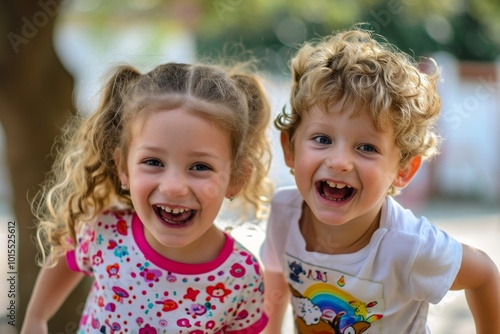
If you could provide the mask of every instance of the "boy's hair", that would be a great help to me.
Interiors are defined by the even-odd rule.
[[[425,159],[437,154],[439,139],[434,127],[439,116],[441,104],[437,89],[439,72],[434,61],[430,59],[434,69],[430,74],[421,72],[415,60],[384,40],[379,43],[371,32],[355,27],[350,30],[337,33],[314,42],[310,42],[301,47],[291,62],[292,79],[291,104],[291,112],[282,111],[275,120],[275,124],[279,130],[287,133],[292,149],[295,131],[301,122],[302,115],[307,112],[316,104],[326,113],[332,105],[342,101],[345,106],[353,105],[355,110],[353,117],[362,112],[368,112],[378,130],[390,124],[394,130],[395,143],[400,150],[400,163],[403,167],[411,158],[420,155]],[[397,190],[391,188],[388,194],[396,194]]]
[[[130,194],[122,189],[114,159],[116,152],[122,155],[122,161],[126,161],[131,137],[132,122],[144,122],[151,112],[183,108],[209,120],[228,135],[231,147],[231,170],[230,183],[243,185],[241,196],[245,201],[246,212],[252,211],[259,216],[266,213],[273,187],[267,177],[270,165],[271,153],[266,131],[270,120],[270,105],[261,83],[256,76],[244,71],[245,66],[226,68],[214,65],[166,63],[144,74],[129,66],[119,66],[115,68],[105,87],[101,104],[88,119],[76,119],[69,125],[63,140],[64,149],[57,157],[49,178],[33,203],[34,212],[39,221],[37,235],[42,251],[43,261],[46,254],[53,254],[56,258],[65,252],[70,241],[75,242],[75,231],[79,223],[91,221],[109,206],[121,204],[126,207],[132,207]]]

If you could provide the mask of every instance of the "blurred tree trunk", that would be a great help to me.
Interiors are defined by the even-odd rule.
[[[73,79],[60,62],[53,46],[54,25],[61,1],[51,0],[32,1],[28,0],[0,0],[0,28],[2,39],[0,43],[0,121],[4,127],[8,170],[10,174],[13,192],[14,211],[18,235],[17,242],[17,282],[16,327],[20,329],[35,280],[39,269],[35,262],[37,250],[33,241],[35,229],[29,202],[43,180],[52,163],[50,155],[54,141],[69,115],[74,113],[72,100],[73,88]],[[82,283],[68,300],[73,302],[64,304],[57,316],[49,323],[50,333],[71,333],[75,331],[86,293]]]

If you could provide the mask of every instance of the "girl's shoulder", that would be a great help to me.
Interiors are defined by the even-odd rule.
[[[73,270],[82,272],[93,276],[99,268],[100,264],[109,262],[113,263],[117,260],[122,261],[126,260],[130,261],[130,247],[135,247],[132,228],[132,224],[135,216],[135,212],[129,209],[117,208],[112,207],[104,211],[99,215],[91,220],[81,223],[76,234],[76,239],[77,243],[73,252],[68,253],[66,257],[69,265]]]
[[[126,208],[110,207],[105,210],[101,213],[92,219],[88,221],[84,221],[79,223],[77,230],[77,234],[83,234],[91,232],[106,230],[115,230],[119,225],[122,229],[125,228],[130,228],[132,224],[132,219],[135,215],[135,211],[130,208]]]
[[[111,206],[102,211],[101,215],[108,215],[112,214],[117,215],[131,215],[135,214],[135,210],[133,208],[127,207]]]
[[[117,222],[123,220],[130,222],[134,216],[135,215],[135,211],[133,209],[129,208],[120,208],[112,207],[105,210],[99,215],[95,218],[95,223],[112,222]]]

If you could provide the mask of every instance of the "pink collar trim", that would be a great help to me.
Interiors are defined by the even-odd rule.
[[[146,258],[157,266],[165,270],[181,274],[190,275],[203,274],[214,270],[224,263],[233,251],[234,243],[234,239],[225,232],[226,241],[220,253],[217,258],[209,262],[195,265],[183,263],[171,260],[157,253],[146,241],[144,233],[144,227],[140,219],[135,212],[132,218],[132,234],[137,245]]]

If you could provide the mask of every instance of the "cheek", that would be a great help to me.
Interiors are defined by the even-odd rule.
[[[198,192],[200,199],[208,202],[218,198],[222,198],[225,196],[228,186],[229,182],[229,178],[225,176],[221,176],[211,179],[205,180],[201,180],[194,185],[194,189]]]
[[[211,183],[206,183],[202,185],[201,189],[199,189],[200,193],[200,197],[206,200],[207,201],[209,201],[221,196],[222,193],[223,195],[223,190],[218,184],[214,182],[209,182]]]
[[[375,167],[371,168],[366,168],[364,174],[368,182],[375,185],[376,184],[385,189],[388,189],[392,183],[394,179],[395,175],[395,173],[394,173],[379,167]]]
[[[150,192],[158,186],[157,178],[144,176],[145,175],[130,174],[129,179],[129,186],[130,192],[133,197],[138,197],[138,196],[142,197],[146,196]]]
[[[312,168],[316,165],[317,166],[323,160],[322,157],[315,152],[311,150],[301,148],[297,148],[295,152],[294,159],[294,168],[297,169],[308,169]]]

